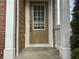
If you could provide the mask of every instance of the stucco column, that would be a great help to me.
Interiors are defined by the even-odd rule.
[[[60,0],[60,42],[61,46],[60,50],[60,54],[62,58],[63,59],[70,59],[71,58],[70,53],[70,11],[69,0]]]
[[[13,59],[15,55],[15,50],[14,45],[15,47],[14,43],[15,45],[14,41],[15,43],[15,24],[14,26],[15,18],[15,11],[14,7],[15,9],[14,4],[15,1],[13,0],[6,0],[6,26],[5,30],[6,28],[5,37],[5,44],[4,55],[4,59]]]

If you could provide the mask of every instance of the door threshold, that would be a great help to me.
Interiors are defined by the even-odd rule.
[[[54,47],[49,44],[30,44],[26,46],[26,48],[29,47]]]

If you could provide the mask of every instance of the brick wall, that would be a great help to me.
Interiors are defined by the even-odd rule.
[[[25,48],[25,0],[19,0],[19,10],[20,8],[19,13],[19,51],[20,53],[22,49]]]
[[[6,1],[4,0],[0,0],[0,55],[3,54],[4,45],[5,37],[5,17],[6,5]]]

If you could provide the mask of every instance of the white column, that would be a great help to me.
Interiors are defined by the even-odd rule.
[[[70,54],[71,56],[70,49],[70,13],[69,0],[60,0],[60,36],[61,44],[60,42],[61,46],[61,49],[60,54],[62,58],[63,59],[70,59],[71,58]]]
[[[15,18],[15,12],[14,8],[15,10],[14,3],[16,1],[12,0],[6,0],[6,26],[5,30],[6,28],[5,37],[5,44],[4,55],[4,59],[13,59],[15,55],[15,47],[14,49],[15,45],[14,46],[15,42],[14,44],[15,41],[15,36],[14,38],[15,34],[15,24],[14,26]]]

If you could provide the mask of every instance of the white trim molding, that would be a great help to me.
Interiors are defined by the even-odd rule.
[[[16,54],[18,57],[19,53],[19,0],[17,0],[17,28],[16,32],[17,30],[16,42]]]
[[[48,27],[49,32],[48,30],[49,35],[48,33],[49,41],[49,43],[52,48],[53,46],[53,41],[54,43],[53,38],[53,9],[54,11],[53,6],[53,0],[48,0],[48,25],[49,29]]]
[[[53,47],[53,16],[52,18],[53,14],[53,0],[48,0],[48,35],[49,43],[45,44],[31,44],[29,43],[30,41],[29,42],[30,38],[30,14],[29,16],[30,12],[30,9],[29,11],[30,7],[30,1],[28,0],[26,0],[25,13],[26,18],[25,16],[26,21],[25,19],[26,24],[25,31],[25,47]]]
[[[5,35],[5,44],[4,55],[4,59],[14,59],[15,55],[15,23],[14,25],[15,21],[15,0],[6,0],[6,26],[5,30],[6,28]]]
[[[30,12],[30,9],[29,11],[30,7],[30,0],[26,0],[25,7],[25,26],[26,24],[25,31],[25,47],[29,47],[29,43],[30,35],[30,14],[29,16]]]
[[[27,47],[52,47],[48,44],[31,44]]]

